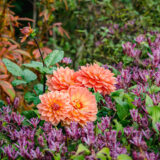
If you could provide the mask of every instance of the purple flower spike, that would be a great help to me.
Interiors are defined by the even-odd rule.
[[[19,104],[19,97],[16,97],[14,100],[13,107],[14,105],[14,109],[18,109],[17,108]]]
[[[77,140],[80,136],[80,128],[78,128],[78,123],[74,122],[72,122],[70,126],[71,127],[67,127],[65,128],[66,132],[66,133],[69,137],[70,138],[75,139],[73,140]]]
[[[110,124],[110,119],[107,115],[106,117],[103,117],[101,123],[102,124],[98,124],[98,128],[102,130],[103,133],[109,126]]]
[[[30,122],[34,127],[35,128],[36,128],[40,121],[38,118],[32,118],[29,120],[29,124]]]
[[[131,110],[130,111],[131,116],[133,120],[133,121],[137,122],[138,120],[138,110],[134,109],[133,109]]]
[[[16,152],[14,148],[13,150],[11,145],[10,145],[6,147],[4,147],[3,152],[7,155],[9,159],[11,159],[15,160],[18,156],[18,152]]]
[[[20,115],[21,114],[16,114],[14,111],[12,114],[12,117],[13,121],[14,121],[20,126],[22,123],[24,119],[25,118]]]
[[[43,136],[39,136],[38,138],[38,142],[41,147],[45,146],[44,145],[44,141]]]

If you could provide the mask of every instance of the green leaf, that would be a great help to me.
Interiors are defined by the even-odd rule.
[[[52,74],[54,69],[55,71],[56,69],[56,67],[50,67],[52,68],[44,67],[43,68],[43,64],[41,62],[33,61],[31,63],[27,64],[23,64],[23,66],[36,69],[37,70],[42,73]]]
[[[126,102],[122,102],[122,101],[118,104],[116,104],[117,114],[120,119],[123,120],[129,115],[129,106]],[[121,105],[120,106],[120,104],[121,104]]]
[[[4,57],[3,61],[6,66],[8,71],[15,76],[21,76],[22,75],[22,71],[20,67],[16,64],[9,60],[5,58]]]
[[[61,160],[61,158],[60,153],[57,153],[53,155],[54,159],[55,160]]]
[[[0,100],[0,107],[6,106],[5,105],[4,101]]]
[[[152,107],[147,107],[147,110],[150,116],[151,116],[153,128],[158,132],[156,125],[157,122],[160,122],[160,106],[154,106]]]
[[[31,61],[31,63],[27,64],[23,64],[23,66],[31,68],[40,69],[38,68],[43,68],[43,64],[40,62],[35,61]]]
[[[116,76],[121,74],[119,71],[112,66],[110,65],[107,66],[112,69],[112,70],[115,75]]]
[[[125,154],[120,154],[117,158],[117,160],[132,160],[132,158]]]
[[[24,99],[29,103],[33,102],[33,101],[36,96],[34,93],[28,92],[24,95]]]
[[[150,96],[146,95],[146,97],[145,101],[146,107],[152,107],[153,105],[153,101]]]
[[[36,118],[37,116],[36,112],[34,110],[30,110],[28,111],[24,111],[20,114],[24,115],[27,119],[30,119],[34,117]]]
[[[111,160],[109,148],[103,147],[105,148],[103,148],[96,154],[96,158],[99,158],[101,160],[107,160],[105,159]]]
[[[119,96],[119,95],[124,93],[124,90],[122,89],[118,89],[120,90],[116,90],[116,91],[111,93],[111,97]]]
[[[34,87],[34,89],[37,94],[38,95],[43,94],[43,85],[39,83],[40,84],[36,84]]]
[[[37,79],[37,75],[31,71],[27,69],[25,69],[22,74],[23,79],[28,83],[36,79]]]
[[[120,130],[123,136],[124,133],[124,129],[121,123],[119,123],[116,119],[112,120],[114,121],[117,133],[118,133]]]
[[[36,105],[40,103],[41,102],[39,98],[39,96],[36,96],[33,101],[34,104]]]
[[[99,102],[102,100],[104,100],[102,95],[98,92],[92,94],[95,95],[96,101]]]
[[[42,73],[52,74],[54,70],[58,69],[55,67],[47,68],[48,67],[43,67],[40,71]]]
[[[129,88],[128,89],[128,90],[132,90],[138,87],[136,86],[138,85],[135,85]]]
[[[77,155],[83,152],[87,154],[90,154],[90,150],[85,146],[83,144],[79,144],[76,154]]]
[[[71,157],[71,159],[76,160],[85,160],[84,155],[76,155],[78,156]]]
[[[13,80],[12,83],[13,86],[21,85],[22,84],[26,84],[27,82],[23,80]]]
[[[27,64],[23,64],[23,66],[36,69],[37,70],[41,72],[43,69],[43,63],[42,62],[32,61],[30,62],[32,63]]]
[[[45,59],[44,61],[47,67],[48,67],[55,64],[59,62],[63,59],[64,53],[64,52],[59,50],[55,50],[49,54]]]
[[[156,93],[160,91],[160,87],[159,87],[155,85],[151,86],[151,87],[149,91],[150,94]]]

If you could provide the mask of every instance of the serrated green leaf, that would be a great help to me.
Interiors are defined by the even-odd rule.
[[[2,60],[6,66],[8,71],[13,75],[16,76],[21,76],[22,75],[22,71],[20,67],[16,64],[9,60],[5,58]]]
[[[117,160],[132,160],[132,158],[125,154],[120,154],[117,158]]]
[[[13,80],[12,83],[13,86],[21,85],[22,84],[26,84],[27,82],[23,80]]]
[[[37,79],[37,75],[31,71],[27,69],[25,69],[22,74],[22,78],[28,83],[36,79]]]
[[[64,52],[59,50],[55,50],[49,54],[45,59],[44,61],[47,67],[48,67],[55,64],[59,62],[63,59],[64,53]]]

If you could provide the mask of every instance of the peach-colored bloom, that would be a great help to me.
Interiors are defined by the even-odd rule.
[[[96,116],[97,112],[98,111],[95,97],[88,89],[83,87],[79,87],[71,86],[68,91],[68,92],[70,96],[70,102],[73,107],[73,109],[68,113],[70,118],[65,118],[67,119],[63,122],[66,124],[69,124],[74,121],[79,123],[79,124],[83,125],[90,121],[94,121],[96,120]]]
[[[115,91],[116,78],[115,78],[113,73],[109,70],[99,66],[98,64],[94,64],[92,65],[82,66],[80,70],[77,72],[75,76],[77,81],[85,87],[89,88],[93,88],[95,91],[96,92],[102,93],[104,95],[109,94],[114,91]]]
[[[75,84],[74,77],[74,70],[69,69],[71,68],[66,67],[66,68],[61,67],[56,70],[58,71],[54,71],[53,74],[54,75],[51,75],[47,76],[47,81],[48,89],[51,91],[56,91],[56,90],[60,91],[64,90],[68,90],[69,87]]]
[[[53,92],[49,92],[44,94],[39,97],[41,101],[41,102],[37,107],[41,115],[41,119],[52,123],[52,124],[56,126],[59,122],[63,121],[69,114],[68,113],[71,109],[72,111],[72,107],[70,103],[70,98],[68,93],[61,92],[57,91]]]

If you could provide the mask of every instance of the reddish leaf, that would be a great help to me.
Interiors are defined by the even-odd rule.
[[[5,93],[10,97],[11,101],[13,101],[15,97],[15,92],[12,86],[9,82],[1,80],[0,83],[0,85]]]
[[[0,73],[8,74],[7,73],[7,69],[4,63],[0,60]]]
[[[30,54],[26,51],[20,49],[16,49],[15,48],[14,53],[19,53],[30,58],[32,58]]]
[[[2,75],[0,75],[0,80],[3,80],[8,78],[10,76],[6,74]]]

